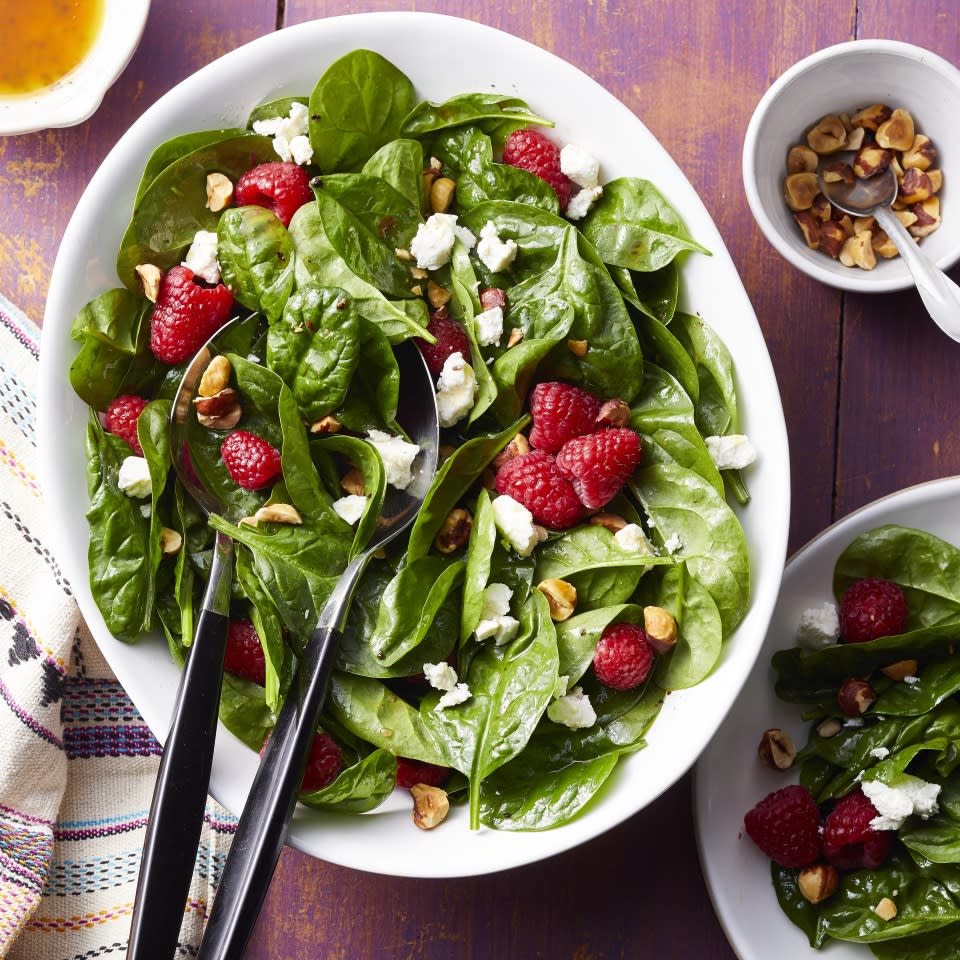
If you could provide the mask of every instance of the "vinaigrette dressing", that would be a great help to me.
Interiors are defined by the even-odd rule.
[[[92,47],[102,23],[104,0],[0,0],[0,95],[29,94],[52,85],[76,67]]]

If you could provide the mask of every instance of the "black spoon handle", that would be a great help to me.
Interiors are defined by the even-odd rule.
[[[201,833],[215,742],[224,657],[229,619],[229,589],[232,576],[232,541],[219,533],[209,582],[178,692],[171,728],[165,744],[151,806],[136,895],[126,960],[167,960],[175,955]]]
[[[279,715],[276,727],[266,747],[235,834],[196,960],[235,960],[241,956],[254,927],[286,837],[310,748],[327,692],[341,633],[335,625],[324,625],[314,632]]]

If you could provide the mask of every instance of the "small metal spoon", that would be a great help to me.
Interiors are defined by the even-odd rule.
[[[412,525],[437,469],[439,423],[433,382],[421,354],[409,340],[396,348],[403,386],[397,420],[421,449],[414,466],[414,481],[403,492],[389,487],[377,526],[365,550],[349,562],[322,611],[279,714],[277,725],[265,748],[232,844],[196,960],[232,960],[241,956],[255,924],[286,837],[288,826],[297,802],[297,794],[328,687],[352,594],[371,555]]]
[[[174,704],[171,726],[164,747],[149,816],[132,918],[126,960],[152,960],[174,956],[202,828],[214,750],[228,625],[234,542],[226,535],[217,531],[208,583]],[[175,470],[186,490],[206,514],[226,512],[226,506],[200,482],[189,465],[188,424],[192,415],[192,398],[201,377],[217,351],[214,341],[247,317],[236,317],[219,329],[188,365],[175,397],[168,426],[170,444]]]
[[[826,182],[821,171],[819,175],[820,188],[832,205],[854,217],[873,216],[897,248],[913,278],[922,300],[930,316],[945,334],[956,341],[960,341],[960,288],[928,258],[890,208],[897,196],[898,186],[894,170],[889,166],[886,171],[867,179],[855,178],[851,185],[843,181]]]

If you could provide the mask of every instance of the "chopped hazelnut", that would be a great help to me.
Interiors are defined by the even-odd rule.
[[[903,681],[906,676],[916,676],[918,669],[918,661],[914,659],[905,659],[881,668],[881,672],[890,679],[894,681]]]
[[[432,307],[436,309],[448,303],[451,298],[450,292],[440,285],[435,282],[432,279],[428,281],[427,298]]]
[[[937,151],[929,137],[919,133],[914,136],[913,142],[909,148],[903,152],[901,163],[904,169],[914,168],[926,171],[933,165],[937,155]]]
[[[177,554],[181,550],[183,541],[180,533],[170,528],[162,527],[160,533],[160,541],[161,553],[165,556],[172,556]]]
[[[577,592],[575,587],[570,583],[564,580],[555,578],[549,578],[540,582],[537,587],[547,600],[551,618],[555,622],[561,622],[567,620],[574,612],[577,602]]]
[[[935,195],[919,203],[911,205],[910,209],[917,217],[916,221],[908,229],[912,236],[919,239],[928,235],[936,230],[940,224],[940,211],[939,197]]]
[[[854,128],[860,127],[870,131],[876,131],[881,124],[889,119],[892,113],[891,108],[884,104],[874,104],[859,111],[851,117],[851,123]]]
[[[592,515],[589,519],[589,524],[600,526],[608,530],[612,533],[616,533],[627,525],[625,519],[617,514],[603,512]]]
[[[872,244],[872,231],[864,231],[846,240],[840,252],[839,259],[842,264],[848,267],[857,266],[867,270],[873,269],[876,265],[876,258]]]
[[[631,410],[628,404],[618,398],[614,398],[603,403],[595,419],[595,424],[599,427],[605,426],[614,427],[624,427],[629,425],[631,421]]]
[[[198,396],[192,401],[196,409],[197,413],[211,417],[222,417],[229,413],[235,407],[239,407],[239,396],[236,390],[229,386],[212,396]]]
[[[817,734],[825,739],[831,738],[841,731],[843,725],[836,718],[828,717],[819,724],[816,729]]]
[[[819,192],[819,185],[816,174],[808,172],[787,175],[783,184],[785,200],[789,208],[795,212],[809,209],[812,205],[814,199]]]
[[[765,731],[758,746],[758,755],[765,764],[775,769],[786,770],[792,765],[796,757],[796,748],[789,734],[778,728],[772,728]]]
[[[794,218],[800,228],[807,246],[811,249],[816,249],[820,246],[821,232],[821,222],[811,211],[807,210],[793,214]]]
[[[896,904],[890,897],[883,897],[873,909],[874,913],[883,920],[889,921],[895,918],[898,912]]]
[[[874,144],[870,144],[862,147],[857,153],[853,163],[853,173],[864,180],[874,176],[884,171],[890,166],[893,156],[890,150],[881,148]]]
[[[221,354],[216,356],[211,360],[200,379],[197,389],[197,394],[201,397],[211,397],[218,394],[228,386],[232,370],[230,362],[225,355]]]
[[[910,205],[921,202],[934,194],[931,180],[928,174],[916,168],[909,168],[905,172],[899,186],[898,199],[905,205]]]
[[[915,136],[915,128],[913,119],[909,112],[899,107],[893,111],[889,119],[882,123],[876,130],[876,140],[880,147],[902,151],[908,150],[912,147]]]
[[[234,184],[223,174],[218,172],[208,173],[206,179],[206,208],[213,212],[220,212],[230,205],[234,196]]]
[[[935,194],[939,192],[943,183],[943,175],[942,170],[938,168],[939,169],[929,169],[926,173],[930,181],[932,192]]]
[[[331,434],[340,432],[342,424],[337,419],[329,415],[318,420],[311,424],[310,429],[310,434]]]
[[[525,435],[521,434],[517,434],[497,456],[493,461],[493,465],[498,469],[511,460],[530,452],[530,445]]]
[[[570,352],[576,356],[581,357],[585,356],[589,348],[588,340],[581,340],[571,339],[567,341],[567,345]]]
[[[876,699],[876,694],[870,684],[863,680],[856,678],[850,678],[841,685],[837,695],[837,702],[842,712],[849,717],[860,717]]]
[[[876,255],[889,259],[898,256],[899,252],[896,246],[885,232],[877,227],[872,230],[871,244]]]
[[[822,173],[822,178],[825,183],[843,182],[851,186],[854,182],[854,172],[848,163],[837,162],[824,166]]]
[[[430,191],[430,202],[431,208],[434,213],[442,213],[448,210],[452,202],[456,187],[456,182],[452,179],[448,177],[440,177],[433,181]]]
[[[644,628],[648,642],[657,654],[664,654],[670,652],[677,643],[678,635],[676,619],[670,611],[656,606],[647,606],[643,608]]]
[[[242,414],[242,410],[239,404],[237,404],[226,412],[221,415],[209,415],[198,411],[197,416],[198,422],[203,426],[209,429],[220,430],[229,430],[236,426]]]
[[[299,525],[303,523],[301,515],[292,505],[284,503],[275,503],[266,505],[258,509],[254,515],[254,519],[258,522],[269,522],[290,525]]]
[[[155,303],[158,297],[163,275],[159,268],[152,264],[147,263],[136,265],[135,271],[139,277],[144,294],[150,302]]]
[[[847,131],[839,117],[831,114],[823,117],[818,122],[806,135],[807,143],[817,154],[824,155],[832,154],[845,147],[847,139]]]
[[[861,127],[848,129],[847,136],[847,142],[844,149],[854,151],[859,150],[864,144],[866,137],[866,133],[865,129]]]
[[[833,214],[831,205],[826,196],[822,193],[818,193],[811,204],[810,213],[820,221],[826,221],[832,218]]]
[[[509,348],[515,346],[523,340],[523,333],[522,329],[514,327],[512,328],[508,339],[507,346]]]
[[[819,162],[817,154],[807,146],[801,145],[795,145],[790,148],[787,158],[787,174],[809,172],[815,172]]]
[[[348,494],[364,496],[366,495],[365,479],[361,471],[356,468],[350,468],[340,481],[340,485]]]
[[[817,904],[827,899],[835,893],[839,884],[839,874],[834,866],[821,863],[803,868],[798,875],[798,887],[802,896],[811,904]]]
[[[447,793],[441,788],[424,784],[415,784],[409,788],[414,801],[413,817],[414,825],[423,830],[430,830],[442,823],[449,811],[449,802]]]
[[[820,248],[826,252],[835,259],[839,257],[842,248],[847,239],[846,231],[839,221],[830,219],[821,225]]]
[[[439,552],[443,554],[449,554],[466,546],[469,540],[473,519],[469,511],[462,508],[456,508],[448,514],[434,540],[434,544]]]

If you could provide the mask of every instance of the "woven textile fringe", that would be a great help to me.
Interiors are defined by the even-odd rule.
[[[71,590],[47,545],[47,517],[37,476],[35,408],[39,331],[21,312],[0,297],[0,544],[0,780],[0,956],[18,960],[83,960],[124,956],[149,807],[161,749],[105,662],[79,615]],[[194,956],[237,820],[210,799],[177,955]]]

